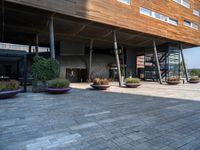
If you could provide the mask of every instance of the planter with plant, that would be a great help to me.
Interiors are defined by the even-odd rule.
[[[97,90],[105,90],[110,87],[109,83],[110,82],[106,79],[95,78],[93,81],[93,84],[90,86]]]
[[[198,77],[191,77],[189,81],[189,83],[199,83],[200,82],[200,78]]]
[[[32,87],[33,92],[42,92],[46,91],[47,85],[47,81],[50,80],[57,78],[58,78],[59,74],[59,65],[57,61],[58,60],[52,59],[48,59],[38,56],[34,58],[34,63],[32,67],[32,72],[33,80]]]
[[[171,77],[167,79],[166,83],[170,85],[175,85],[180,84],[180,78],[178,77]]]
[[[60,79],[59,78],[55,79],[48,81],[47,93],[48,92],[52,94],[61,94],[69,92],[71,89],[69,86],[70,84],[69,80],[64,79]]]
[[[141,79],[137,78],[130,77],[125,79],[125,83],[124,83],[126,87],[131,88],[136,88],[142,84],[140,84],[140,80]]]
[[[0,81],[0,99],[4,99],[9,98],[14,96],[23,90],[20,89],[20,85],[19,87],[20,83],[18,81],[14,80],[11,80],[7,81]]]

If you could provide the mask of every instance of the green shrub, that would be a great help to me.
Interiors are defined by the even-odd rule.
[[[108,79],[104,79],[96,78],[93,80],[93,84],[96,85],[108,85],[109,83]]]
[[[192,77],[191,76],[190,81],[199,81],[200,79],[199,77]]]
[[[57,60],[55,59],[48,59],[47,62],[48,66],[47,71],[47,80],[51,80],[59,77],[59,64]]]
[[[62,79],[56,78],[58,79],[55,79],[48,81],[48,87],[51,88],[65,88],[69,87],[70,83],[69,80]]]
[[[178,77],[171,77],[166,80],[168,81],[180,81],[180,78]]]
[[[125,79],[125,83],[140,83],[140,79],[138,78],[134,78],[130,77]]]
[[[32,67],[32,72],[33,80],[36,81],[44,81],[51,80],[57,78],[58,78],[59,74],[59,62],[58,64],[57,60],[53,59],[47,59],[43,57],[38,56],[34,58],[34,63]]]
[[[200,69],[192,69],[188,72],[190,72],[190,75],[195,76],[200,76]]]
[[[19,89],[19,82],[15,80],[11,80],[9,81],[1,81],[0,84],[0,92],[4,91],[15,90]]]

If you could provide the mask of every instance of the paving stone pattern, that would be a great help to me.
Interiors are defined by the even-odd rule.
[[[131,93],[124,93],[108,91],[97,91],[86,89],[73,89],[70,93],[62,95],[50,95],[42,93],[37,94],[31,93],[22,93],[12,99],[0,101],[0,150],[171,150],[178,149],[183,150],[196,149],[200,149],[200,102],[197,100],[160,97],[138,95]]]

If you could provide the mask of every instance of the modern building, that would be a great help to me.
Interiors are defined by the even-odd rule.
[[[36,53],[58,59],[60,63],[61,76],[67,78],[75,82],[83,82],[91,79],[95,77],[103,77],[117,79],[121,82],[121,74],[138,76],[148,80],[158,80],[162,81],[170,76],[179,76],[180,64],[180,55],[183,60],[182,49],[200,46],[200,0],[161,0],[157,1],[143,0],[39,0],[1,0],[1,25],[0,23],[1,42],[8,43],[28,45],[27,49],[29,49],[27,58],[31,58]],[[40,47],[49,47],[50,51],[40,53]],[[35,47],[34,51],[31,47]]]

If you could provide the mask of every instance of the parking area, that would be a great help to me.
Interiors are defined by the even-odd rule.
[[[186,149],[200,149],[200,84],[195,85],[187,84],[181,84],[177,86],[161,85],[157,83],[147,82],[143,82],[141,86],[137,89],[119,88],[116,83],[111,83],[112,86],[106,91],[99,91],[91,90],[89,84],[71,84],[72,90],[70,93],[62,95],[52,95],[44,93],[22,93],[11,99],[0,101],[0,149],[19,150],[61,150],[59,149],[68,150],[152,150],[157,149],[161,150]]]

